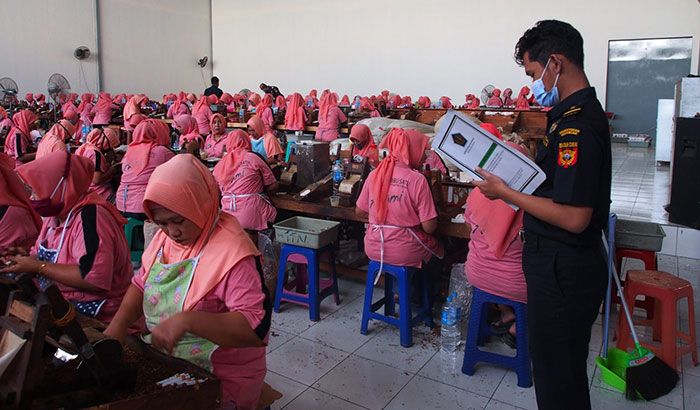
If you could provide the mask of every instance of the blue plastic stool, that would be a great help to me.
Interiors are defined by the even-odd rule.
[[[287,244],[283,244],[280,254],[280,262],[278,270],[278,276],[275,294],[274,311],[279,313],[280,309],[280,305],[282,301],[287,301],[304,305],[309,306],[309,315],[311,321],[320,321],[320,305],[321,301],[330,295],[334,295],[336,305],[340,304],[335,265],[334,251],[332,245],[326,247],[321,249],[314,249]],[[289,256],[297,254],[303,256],[307,262],[307,270],[309,290],[307,294],[303,294],[285,289],[285,284],[287,280],[287,272],[286,267]],[[320,278],[319,257],[323,252],[329,252],[329,256],[331,268],[331,278],[327,281],[329,284],[322,289],[320,288],[321,282]]]
[[[400,332],[400,344],[404,347],[410,347],[412,343],[412,330],[414,325],[423,321],[430,329],[434,327],[432,316],[432,307],[427,274],[416,268],[391,265],[384,263],[382,270],[384,274],[384,297],[373,304],[374,279],[380,267],[380,262],[370,261],[367,277],[364,303],[361,326],[361,334],[367,334],[369,319],[379,320],[399,328]],[[422,304],[416,316],[412,316],[411,299],[411,278],[412,274],[420,274],[423,288],[422,299]],[[399,307],[399,318],[395,318],[395,304],[393,286],[394,281],[398,281]],[[376,313],[383,305],[385,314]]]
[[[494,364],[514,370],[517,374],[519,387],[528,388],[532,386],[531,363],[528,348],[527,319],[527,305],[488,293],[474,287],[469,321],[468,325],[462,373],[469,375],[474,375],[476,362],[485,362]],[[480,350],[478,346],[483,345],[488,337],[493,335],[487,320],[487,309],[483,306],[488,303],[501,304],[511,306],[514,310],[516,317],[516,356],[512,357]]]
[[[130,261],[135,262],[140,261],[143,253],[143,249],[134,250],[132,246],[133,234],[134,230],[140,226],[142,230],[145,222],[136,218],[127,218],[127,223],[125,226],[125,234],[129,251],[130,251]]]

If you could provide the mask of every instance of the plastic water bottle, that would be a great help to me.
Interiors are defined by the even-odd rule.
[[[179,152],[181,147],[180,148],[179,140],[179,136],[176,134],[178,133],[172,133],[171,136],[172,142],[171,146],[173,151],[175,152]]]
[[[80,142],[85,144],[86,138],[86,137],[91,130],[90,127],[91,129],[90,125],[87,124],[84,124],[82,125]]]
[[[458,326],[459,320],[459,313],[454,301],[456,297],[456,293],[454,293],[447,297],[447,301],[443,307],[441,315],[441,349],[445,352],[451,353],[456,351],[458,345],[460,340],[460,334]]]
[[[241,107],[238,112],[239,118],[239,122],[245,122],[244,117],[245,119],[245,109],[242,107]]]
[[[344,179],[343,172],[343,171],[340,160],[336,160],[334,164],[332,169],[333,177],[333,188],[334,195],[337,195],[340,184],[343,180]]]

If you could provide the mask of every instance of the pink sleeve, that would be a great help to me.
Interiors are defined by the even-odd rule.
[[[279,142],[275,136],[269,133],[267,133],[264,138],[265,150],[269,159],[273,157],[284,153]]]
[[[230,270],[223,283],[218,286],[223,286],[223,297],[225,305],[229,311],[241,313],[245,317],[252,329],[255,329],[261,322],[265,313],[263,306],[265,297],[262,291],[262,285],[259,272],[257,270],[254,257],[250,256],[240,261]]]
[[[172,119],[173,117],[173,111],[174,105],[171,105],[168,109],[166,114],[166,118]]]
[[[78,265],[84,280],[92,285],[104,290],[111,290],[115,261],[114,249],[117,249],[114,239],[109,233],[108,219],[112,216],[101,206],[94,206],[95,211],[91,213],[91,207],[84,208],[74,219],[74,224],[71,228],[71,235],[67,238],[70,254]]]
[[[362,188],[361,192],[356,202],[356,207],[366,212],[369,212],[369,192],[370,188],[369,187],[371,178],[368,177]]]
[[[274,119],[271,108],[268,108],[263,112],[262,117],[263,122],[271,128],[274,124]]]
[[[418,175],[415,179],[414,185],[414,189],[410,191],[414,192],[416,196],[412,195],[413,206],[418,211],[418,215],[421,222],[425,222],[435,218],[438,216],[428,182],[422,175]]]
[[[342,123],[348,120],[346,116],[340,108],[336,107],[337,112],[338,116],[338,122],[341,123]]]
[[[256,171],[259,172],[262,177],[262,181],[264,186],[268,186],[272,185],[277,182],[277,181],[269,165],[266,163],[259,157],[255,154],[253,162]]]
[[[136,287],[142,292],[144,291],[144,287],[146,278],[146,273],[143,266],[141,266],[138,271],[139,272],[135,273],[132,279],[131,283]]]
[[[152,160],[155,162],[156,166],[160,165],[168,161],[176,155],[166,147],[159,146],[154,148],[152,152],[153,152]]]

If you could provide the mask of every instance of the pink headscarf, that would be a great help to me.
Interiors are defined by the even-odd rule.
[[[286,108],[286,101],[284,97],[280,95],[278,95],[275,100],[275,104],[278,108],[280,110],[285,110]]]
[[[209,109],[209,102],[207,97],[202,95],[198,101],[193,105],[192,110],[192,115],[196,114],[197,113],[202,110]]]
[[[85,156],[85,153],[89,150],[98,152],[102,152],[106,151],[110,148],[116,148],[119,144],[119,143],[117,138],[117,145],[113,146],[114,142],[107,134],[110,130],[112,134],[117,135],[111,128],[102,128],[104,129],[95,128],[88,133],[86,137],[86,142],[77,149],[75,153],[76,155]]]
[[[77,108],[77,113],[82,113],[87,105],[88,104],[92,104],[92,103],[94,99],[94,94],[88,93],[84,93],[81,97],[81,101]]]
[[[214,130],[214,125],[213,127],[214,121],[218,118],[221,122],[223,131],[218,135],[222,135],[226,133],[225,128],[226,130],[226,125],[227,125],[225,117],[221,114],[217,113],[215,115],[214,113],[210,120],[210,127],[212,135],[214,133],[213,128]]]
[[[530,92],[530,91],[529,87],[525,86],[521,88],[520,92],[516,101],[516,108],[519,109],[524,110],[528,110],[530,109],[530,105],[529,101],[527,97]]]
[[[34,102],[34,95],[31,93],[27,93],[25,96],[25,100],[30,104]]]
[[[350,103],[349,97],[346,93],[342,98],[339,104],[341,106],[348,106],[352,105]]]
[[[252,92],[248,97],[249,104],[252,106],[256,107],[260,104],[261,100],[261,96],[258,94],[254,92]],[[257,113],[257,108],[256,111]]]
[[[151,150],[158,145],[167,147],[170,143],[169,130],[168,126],[163,121],[152,119],[146,119],[138,124],[133,132],[132,141],[128,148],[124,158],[135,169],[137,174],[140,174],[147,165]]]
[[[388,148],[390,154],[379,165],[374,171],[375,175],[371,187],[373,197],[377,206],[377,221],[382,225],[386,220],[386,216],[388,208],[388,202],[387,197],[396,162],[400,162],[413,168],[418,168],[425,152],[429,145],[427,135],[414,130],[406,130],[398,128],[393,128],[385,137],[380,144],[380,148]]]
[[[34,96],[35,100],[40,104],[44,104],[46,98],[44,94],[40,93]]]
[[[202,139],[198,129],[197,122],[191,115],[183,114],[176,117],[173,123],[173,127],[180,131],[180,137],[179,141],[182,146],[185,142],[197,141],[202,142]]]
[[[390,98],[390,103],[392,106],[392,108],[397,108],[401,105],[402,101],[402,99],[400,95],[396,94]]]
[[[270,94],[265,94],[264,96],[259,103],[260,104],[256,104],[256,114],[261,115],[262,115],[267,108],[271,108],[273,100],[272,95]]]
[[[483,122],[485,123],[481,123],[481,128],[487,131],[498,138],[498,139],[502,141],[503,140],[503,136],[502,135],[496,126],[495,124],[489,123]]]
[[[56,123],[44,136],[37,147],[36,158],[37,159],[44,157],[53,152],[58,151],[66,151],[66,142],[72,137],[75,132],[75,126],[71,124],[68,120],[63,119]]]
[[[19,133],[21,138],[25,139],[26,144],[31,146],[32,140],[30,133],[31,131],[31,125],[39,119],[31,110],[21,110],[13,115],[12,119],[14,126],[10,129],[5,142],[5,152],[14,152],[13,142],[11,136]]]
[[[124,116],[124,120],[126,121],[130,120],[133,115],[141,114],[141,109],[140,111],[141,105],[148,101],[145,95],[139,94],[141,95],[136,95],[130,98],[125,105],[123,110]]]
[[[223,93],[220,99],[221,102],[227,105],[231,104],[233,101],[233,97],[231,94],[227,93]]]
[[[68,160],[70,163],[67,177],[63,182],[65,186],[65,193],[62,200],[60,195],[56,195],[50,200],[56,204],[62,201],[64,205],[58,216],[65,217],[73,209],[78,210],[88,205],[97,205],[107,209],[117,222],[122,225],[126,224],[126,221],[118,210],[111,204],[97,194],[88,191],[92,181],[94,170],[94,162],[87,158],[70,154],[64,151],[50,153],[45,157],[23,165],[17,168],[17,172],[24,182],[31,186],[33,191],[38,198],[44,199],[49,198],[62,177]],[[43,225],[42,232],[49,228],[47,223]]]
[[[302,97],[299,93],[295,93],[291,95],[291,99],[286,111],[285,116],[285,128],[289,130],[303,130],[305,123],[305,111],[303,105],[303,101]]]
[[[13,206],[25,209],[31,216],[37,231],[41,230],[42,222],[41,217],[34,211],[29,202],[29,196],[25,189],[21,180],[14,171],[15,161],[10,157],[0,152],[0,206]]]
[[[367,158],[372,166],[376,166],[379,162],[378,153],[378,149],[372,136],[371,131],[367,125],[363,124],[355,124],[352,128],[350,134],[350,139],[354,139],[364,146],[360,149],[355,145],[353,145],[353,155],[357,154]]]
[[[478,109],[480,105],[480,101],[478,97],[477,97],[473,94],[468,94],[465,96],[466,102],[466,108],[473,109]]]
[[[250,138],[246,132],[240,129],[237,129],[230,132],[227,136],[227,140],[226,145],[227,153],[215,167],[213,173],[217,181],[220,181],[222,185],[226,185],[235,177],[235,173],[241,163],[247,152],[251,151],[252,147]]]
[[[319,120],[326,120],[328,114],[331,109],[338,106],[337,94],[328,92],[323,98],[322,96],[319,112]]]
[[[195,275],[185,298],[183,310],[190,310],[224,279],[230,270],[246,257],[259,255],[258,250],[233,216],[219,210],[220,191],[214,178],[207,168],[192,155],[184,154],[175,157],[156,168],[149,180],[144,197],[144,212],[153,219],[152,209],[156,206],[163,207],[187,219],[199,227],[202,232],[194,244],[183,246],[170,239],[162,230],[158,232],[144,252],[142,259],[146,272],[152,266],[160,250],[166,262],[177,262],[201,255],[197,269],[205,274]]]
[[[503,100],[504,106],[513,106],[514,104],[512,97],[513,92],[511,88],[506,88],[503,93]]]
[[[218,103],[219,102],[219,98],[214,94],[209,94],[211,95],[207,96],[207,100],[209,104],[210,105],[214,105]]]
[[[442,105],[443,108],[450,109],[454,108],[450,98],[446,96],[442,96],[440,99],[440,101]]]
[[[425,96],[421,96],[420,98],[419,96],[418,102],[419,108],[430,108],[431,104],[431,101],[429,97]]]
[[[188,93],[186,96],[187,101],[189,101],[191,103],[195,103],[196,100],[197,102],[197,98],[195,94],[193,93]]]
[[[407,106],[411,106],[412,104],[412,98],[409,96],[404,96],[402,100],[402,105]]]
[[[104,111],[111,110],[113,106],[113,102],[112,101],[109,93],[105,92],[100,92],[95,106],[95,110],[98,111]]]
[[[264,128],[264,124],[260,118],[256,115],[254,115],[248,120],[247,125],[254,129],[259,138],[261,138],[264,134],[265,133]]]

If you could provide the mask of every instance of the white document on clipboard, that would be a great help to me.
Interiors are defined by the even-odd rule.
[[[469,174],[475,180],[481,181],[485,179],[475,170],[479,167],[501,178],[512,189],[528,194],[532,194],[538,186],[546,180],[546,174],[537,165],[526,156],[489,133],[468,117],[456,111],[449,111],[443,120],[440,128],[437,132],[432,145],[434,150],[452,162],[458,167]]]

